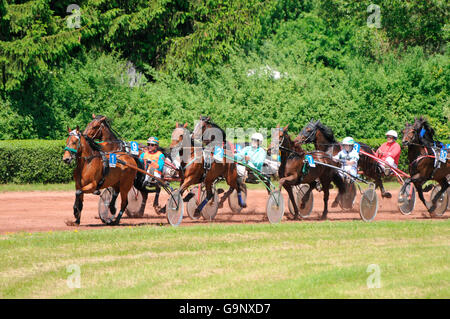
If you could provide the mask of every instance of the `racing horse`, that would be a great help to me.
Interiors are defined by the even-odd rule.
[[[331,167],[318,164],[314,167],[310,167],[305,161],[305,155],[311,155],[316,163],[320,162],[337,167],[337,163],[332,159],[330,155],[322,151],[307,152],[302,149],[297,149],[296,151],[292,151],[286,161],[284,177],[280,179],[279,184],[280,190],[288,184],[291,188],[296,185],[303,184],[308,184],[309,188],[303,197],[301,207],[304,208],[312,191],[316,186],[318,178],[323,187],[324,197],[324,209],[321,218],[323,220],[327,218],[328,208],[329,191],[332,180],[338,188],[338,194],[332,204],[332,208],[338,205],[340,197],[345,193],[345,184],[339,172]],[[298,209],[295,209],[294,219],[298,219]],[[292,201],[294,208],[298,208],[294,201]]]
[[[285,173],[287,161],[288,157],[294,152],[301,153],[302,149],[297,146],[291,138],[288,133],[289,124],[284,127],[280,129],[280,125],[277,125],[275,132],[276,139],[272,140],[268,153],[271,155],[278,155],[277,152],[278,151],[280,155],[280,165],[278,169],[278,175],[280,179],[285,177]],[[293,186],[295,186],[290,183],[285,183],[282,185],[287,192],[290,200],[295,211],[294,218],[298,218],[298,209],[293,192]],[[309,192],[308,195],[307,200],[309,197]],[[303,202],[303,207],[305,202]]]
[[[103,160],[100,152],[101,148],[94,140],[80,133],[78,125],[73,131],[68,127],[69,136],[66,141],[66,145],[63,160],[66,164],[70,164],[76,158],[76,166],[74,170],[74,176],[76,191],[76,196],[73,208],[74,210],[75,222],[68,225],[79,225],[83,206],[83,197],[85,193],[93,193],[99,189],[113,187],[116,193],[120,192],[121,198],[121,204],[120,211],[114,220],[112,217],[107,224],[118,225],[128,203],[127,195],[132,186],[136,176],[136,171],[127,165],[135,166],[135,160],[130,156],[122,152],[117,152],[117,162],[116,167],[110,169],[109,175],[103,176]],[[115,209],[110,212],[115,216]]]
[[[439,141],[434,140],[434,131],[423,117],[418,118],[420,119],[415,118],[415,122],[412,124],[406,123],[405,127],[403,131],[402,145],[408,147],[409,171],[411,178],[405,181],[405,185],[410,181],[413,183],[417,190],[420,199],[428,210],[431,215],[436,208],[436,204],[441,195],[446,191],[449,186],[447,179],[450,173],[450,161],[443,162],[439,163],[434,148],[444,147]],[[434,180],[438,182],[441,187],[440,191],[432,199],[431,206],[427,205],[423,195],[424,190],[422,187],[427,180]],[[435,164],[441,164],[437,167]]]
[[[224,177],[230,188],[222,197],[219,203],[219,207],[223,205],[227,195],[231,194],[235,188],[239,195],[241,190],[237,178],[236,164],[225,162],[225,156],[221,162],[213,161],[209,169],[205,169],[205,160],[203,154],[204,149],[202,144],[194,140],[194,134],[187,129],[187,122],[184,126],[176,122],[176,126],[172,134],[172,138],[170,147],[172,158],[176,159],[175,162],[179,162],[182,178],[180,189],[181,195],[189,186],[204,182],[207,194],[206,199],[195,209],[194,216],[198,216],[203,208],[213,197],[212,185],[217,178]],[[186,203],[194,194],[190,193],[183,199]],[[240,196],[239,205],[242,207],[247,207]],[[203,132],[200,126],[200,132],[198,128],[196,132],[201,137]],[[202,125],[200,121],[198,125]]]
[[[196,125],[193,131],[192,137],[194,142],[201,143],[204,153],[204,160],[210,161],[206,175],[213,166],[219,171],[223,172],[215,178],[224,177],[227,183],[230,187],[228,191],[223,195],[219,202],[219,207],[222,207],[224,202],[233,192],[236,188],[239,204],[242,208],[246,208],[246,204],[243,200],[241,194],[243,180],[242,182],[237,173],[237,168],[233,158],[234,154],[231,144],[226,141],[226,132],[210,119],[212,117],[200,116],[200,120]],[[223,150],[223,154],[225,155],[221,161],[211,156],[216,147]],[[263,182],[268,185],[266,180]],[[206,189],[208,189],[205,182]]]
[[[125,152],[127,148],[127,145],[125,141],[119,137],[119,133],[112,128],[110,121],[106,116],[92,114],[93,119],[86,127],[83,134],[95,140],[101,140],[97,142],[102,148],[103,151],[121,151]],[[148,192],[143,185],[145,174],[141,172],[137,172],[136,179],[134,183],[134,187],[141,192],[143,198],[141,210],[145,209],[148,196]],[[159,205],[159,198],[161,187],[157,184],[155,184],[155,196],[153,202],[153,208],[157,214],[164,213],[165,211],[165,207],[161,208]],[[130,155],[135,158],[136,166],[144,171],[144,166],[137,156]],[[113,192],[111,201],[113,204],[119,193]],[[163,149],[160,146],[158,149],[166,155]]]
[[[313,118],[302,130],[296,138],[295,141],[296,144],[306,144],[313,143],[316,149],[327,153],[333,156],[339,153],[341,146],[335,139],[333,131],[318,120],[316,122]],[[362,171],[364,176],[374,179],[376,187],[379,187],[381,192],[381,197],[390,198],[392,197],[391,193],[387,192],[384,188],[382,180],[383,171],[378,162],[374,159],[361,153],[358,163],[358,168]],[[358,142],[360,145],[360,149],[365,152],[374,156],[376,155],[369,145]]]

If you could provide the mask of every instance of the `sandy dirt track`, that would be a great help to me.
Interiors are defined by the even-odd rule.
[[[149,195],[144,217],[140,218],[129,218],[124,215],[119,226],[105,226],[98,217],[98,206],[99,196],[91,195],[85,195],[81,221],[81,225],[77,227],[67,226],[65,222],[73,219],[73,204],[75,196],[74,192],[63,191],[51,192],[47,191],[41,192],[10,192],[0,193],[0,234],[23,231],[28,232],[83,229],[98,229],[108,227],[116,227],[146,225],[150,225],[170,227],[164,215],[157,216],[152,207],[153,194]],[[226,201],[224,207],[220,209],[213,223],[233,224],[246,223],[268,223],[265,211],[266,202],[268,196],[266,190],[249,190],[247,202],[248,207],[239,214],[233,214]],[[375,220],[399,220],[430,219],[430,216],[421,202],[417,199],[414,211],[408,216],[401,215],[397,207],[398,190],[393,190],[391,199],[381,199],[378,190],[379,202],[379,209]],[[317,222],[323,209],[323,192],[314,192],[314,206],[312,214],[307,220],[291,221],[287,205],[287,193],[283,191],[285,199],[285,214],[282,222],[291,222],[300,223],[308,220]],[[342,212],[340,208],[329,208],[328,220],[332,221],[361,220],[359,214],[359,193],[353,211]],[[185,209],[184,217],[181,225],[187,225],[208,224],[201,218],[197,220],[192,220],[188,217]],[[160,198],[160,205],[165,204],[168,196],[162,191]],[[329,206],[336,195],[337,191],[331,190]],[[447,219],[450,215],[448,211],[439,219]],[[117,204],[121,203],[118,197]]]

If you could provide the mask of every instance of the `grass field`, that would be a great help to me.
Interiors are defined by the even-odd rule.
[[[450,298],[450,222],[446,220],[363,223],[359,221],[349,222],[325,222],[248,225],[206,225],[174,228],[168,227],[119,227],[111,229],[38,233],[19,233],[0,236],[0,298],[255,298]],[[79,267],[80,288],[68,288],[68,279],[72,284],[77,272],[68,272],[68,267],[73,264]],[[373,279],[377,272],[370,267],[379,267],[380,288],[369,288],[367,282],[376,283]]]

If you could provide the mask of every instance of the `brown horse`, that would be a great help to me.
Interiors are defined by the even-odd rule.
[[[127,148],[126,142],[121,139],[118,134],[111,126],[109,119],[102,115],[98,115],[92,114],[93,119],[86,127],[83,133],[86,136],[99,141],[98,143],[101,147],[103,151],[121,151],[125,152]],[[142,212],[145,208],[148,196],[148,192],[145,188],[143,184],[146,175],[141,172],[137,172],[136,178],[134,184],[136,189],[141,192],[143,199],[141,208]],[[156,213],[160,214],[165,212],[165,205],[162,209],[159,205],[159,196],[162,188],[157,184],[155,184],[155,196],[153,202],[153,207]],[[144,165],[139,160],[138,156],[133,155],[129,155],[135,158],[136,166],[141,169],[145,169]],[[113,192],[111,202],[114,202],[116,197],[117,197],[119,193]],[[143,152],[140,148],[139,155]]]
[[[432,149],[436,149],[439,154],[439,148],[443,145],[438,141],[434,141],[434,131],[423,117],[417,119],[416,117],[414,124],[410,124],[406,123],[403,133],[402,145],[408,147],[408,154],[410,179],[417,189],[419,197],[431,215],[436,208],[436,203],[440,196],[446,191],[449,186],[447,179],[450,173],[450,161],[448,160],[444,163],[440,163],[440,167],[435,167],[435,159],[436,155]],[[423,195],[424,191],[422,187],[424,183],[429,180],[434,180],[440,183],[441,189],[432,200],[431,206],[427,205]],[[410,181],[406,180],[405,185]]]
[[[227,162],[225,156],[221,162],[215,160],[210,164],[210,168],[205,169],[204,149],[202,143],[194,140],[192,135],[187,128],[187,122],[184,126],[177,123],[172,135],[171,147],[171,154],[172,158],[180,158],[181,169],[183,178],[180,188],[181,195],[188,187],[204,182],[207,194],[205,199],[195,210],[194,215],[198,216],[203,208],[213,197],[212,187],[214,183],[218,178],[223,177],[230,187],[229,191],[224,194],[220,200],[219,208],[235,188],[240,196],[241,191],[239,183],[237,181],[237,175],[236,164]],[[188,201],[194,194],[190,193],[183,200]],[[242,207],[246,207],[245,203],[241,200],[239,203]],[[200,127],[200,138],[204,130]]]
[[[334,156],[341,150],[341,146],[334,137],[333,131],[324,125],[318,120],[316,121],[313,119],[305,126],[295,140],[295,143],[300,144],[306,144],[313,143],[316,149],[330,154]],[[381,177],[383,176],[384,172],[377,161],[370,157],[361,153],[358,163],[358,168],[362,171],[364,176],[374,179],[376,187],[379,187],[381,192],[382,197],[389,198],[393,197],[390,193],[385,191]],[[366,144],[358,142],[360,144],[361,150],[369,154],[376,156],[375,152]]]
[[[287,161],[290,155],[294,152],[302,153],[301,148],[297,146],[288,133],[288,125],[280,129],[280,125],[277,125],[275,133],[275,139],[271,143],[269,150],[269,155],[279,152],[280,156],[280,165],[278,171],[278,175],[280,179],[287,176],[285,174]],[[295,201],[293,190],[293,185],[290,183],[283,183],[282,187],[283,186],[287,192],[290,200],[295,211],[294,218],[298,218],[298,207]]]
[[[121,206],[120,211],[116,218],[109,220],[109,224],[118,224],[128,202],[127,196],[130,189],[136,176],[136,171],[126,165],[136,166],[133,158],[124,153],[116,152],[118,160],[115,168],[110,168],[108,175],[103,176],[103,161],[100,152],[100,148],[92,139],[81,134],[78,127],[74,130],[68,129],[69,135],[66,141],[66,145],[63,160],[65,163],[70,164],[73,159],[76,159],[76,167],[74,171],[74,176],[76,191],[76,198],[73,208],[74,210],[75,222],[70,225],[80,225],[81,212],[83,207],[83,197],[85,193],[93,193],[99,189],[113,187],[116,193],[121,193]],[[116,211],[112,210],[110,212],[114,215]],[[114,202],[110,208],[114,206]]]
[[[280,179],[279,185],[280,189],[289,183],[290,187],[301,184],[309,184],[309,189],[305,194],[302,201],[301,208],[304,208],[312,190],[316,187],[316,180],[319,179],[323,187],[324,195],[324,208],[321,219],[327,219],[329,193],[330,185],[332,181],[335,183],[339,190],[339,192],[335,200],[332,204],[332,207],[337,207],[339,199],[345,192],[345,185],[343,180],[338,171],[335,169],[316,163],[316,167],[311,167],[305,163],[305,156],[310,155],[313,157],[315,162],[321,162],[330,165],[335,166],[339,165],[331,158],[330,154],[320,151],[315,151],[306,153],[304,150],[298,150],[290,154],[286,162],[284,177]],[[298,212],[296,209],[295,218],[298,218]],[[297,206],[293,200],[294,208]]]

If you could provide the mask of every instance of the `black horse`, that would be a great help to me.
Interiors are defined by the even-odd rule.
[[[450,161],[442,162],[440,164],[436,157],[443,146],[441,142],[434,140],[434,131],[423,117],[417,119],[416,117],[414,124],[410,124],[406,123],[403,133],[402,145],[408,147],[408,153],[410,181],[413,182],[418,192],[419,197],[425,206],[432,215],[436,208],[436,203],[440,196],[446,191],[449,186],[447,178],[450,173]],[[428,206],[423,196],[424,189],[422,187],[424,183],[429,180],[435,180],[440,184],[441,188],[432,200],[431,207]]]
[[[341,150],[341,146],[335,139],[333,131],[318,120],[316,122],[313,118],[302,130],[295,140],[296,144],[305,144],[314,143],[316,150],[320,150],[334,156]],[[385,191],[382,180],[382,176],[384,176],[384,171],[378,162],[372,158],[362,153],[358,162],[358,169],[361,170],[363,175],[374,180],[376,187],[379,187],[381,192],[382,197],[391,198],[392,196],[389,192]],[[358,142],[361,148],[360,149],[366,153],[376,156],[375,153],[369,145]]]

